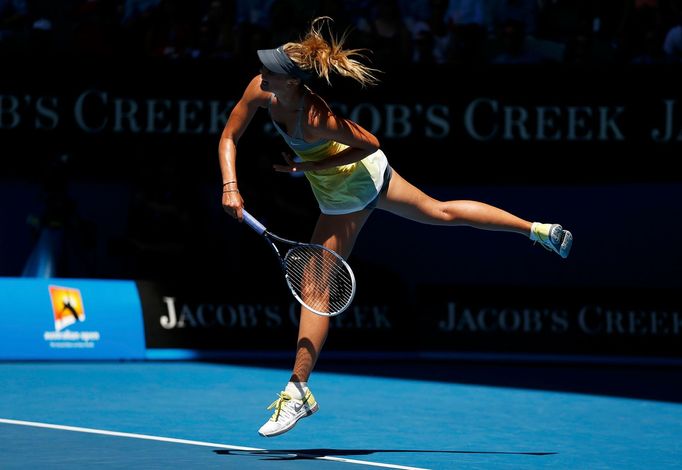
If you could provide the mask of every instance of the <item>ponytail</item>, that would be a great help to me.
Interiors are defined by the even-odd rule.
[[[330,77],[333,72],[342,76],[351,78],[359,82],[362,86],[375,85],[378,81],[374,74],[378,70],[368,67],[356,59],[367,59],[362,53],[364,49],[342,49],[347,36],[346,32],[339,38],[333,35],[329,23],[333,20],[329,17],[318,17],[313,20],[310,29],[300,42],[291,42],[284,44],[283,49],[289,58],[302,70],[316,75],[331,84]],[[322,30],[326,26],[329,36],[329,40],[325,39]]]

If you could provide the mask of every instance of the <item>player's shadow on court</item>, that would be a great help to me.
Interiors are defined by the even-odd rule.
[[[315,459],[323,457],[341,457],[369,455],[377,453],[431,453],[454,454],[474,454],[540,456],[556,455],[558,452],[521,452],[489,451],[470,451],[448,450],[410,450],[388,449],[317,449],[279,450],[274,449],[270,450],[254,450],[250,451],[242,450],[219,450],[214,450],[214,453],[222,455],[257,456],[269,456],[260,460],[298,460]]]

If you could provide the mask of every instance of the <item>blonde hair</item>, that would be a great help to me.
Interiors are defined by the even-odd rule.
[[[355,58],[367,59],[362,53],[366,49],[342,49],[347,36],[346,32],[339,38],[332,33],[329,23],[333,20],[329,17],[318,17],[312,21],[310,29],[302,40],[298,42],[291,42],[284,44],[283,48],[287,55],[298,67],[307,72],[314,73],[321,78],[323,78],[331,85],[330,76],[333,71],[341,76],[353,78],[363,86],[375,85],[378,81],[374,74],[379,70],[368,67]],[[329,40],[325,39],[322,29],[325,25],[329,34]]]

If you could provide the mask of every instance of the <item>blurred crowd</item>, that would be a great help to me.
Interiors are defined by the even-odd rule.
[[[682,0],[108,0],[0,0],[0,56],[113,58],[154,57],[170,60],[252,60],[255,49],[272,47],[300,37],[313,17],[326,15],[333,18],[336,33],[350,32],[350,46],[372,49],[372,63],[382,66],[409,63],[664,63],[682,61]]]
[[[682,0],[195,0],[0,0],[0,56],[70,56],[96,58],[127,57],[155,57],[171,60],[208,60],[253,59],[255,49],[272,47],[300,37],[315,16],[331,16],[337,33],[350,32],[350,46],[372,49],[372,62],[380,66],[409,63],[662,63],[682,61]]]

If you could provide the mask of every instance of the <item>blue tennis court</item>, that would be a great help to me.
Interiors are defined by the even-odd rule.
[[[285,364],[260,365],[195,362],[147,362],[3,363],[0,367],[0,468],[67,468],[93,464],[101,468],[357,468],[679,468],[682,457],[682,409],[679,371],[665,368],[491,365],[468,363],[365,363],[321,364],[311,385],[320,404],[320,413],[299,423],[290,433],[265,440],[255,431],[270,416],[266,408],[290,374]]]

